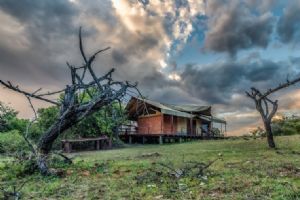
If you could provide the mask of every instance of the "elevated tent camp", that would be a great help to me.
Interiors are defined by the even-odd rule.
[[[137,127],[136,134],[163,135],[176,135],[195,136],[199,136],[206,137],[213,136],[212,129],[212,123],[218,123],[225,124],[226,127],[226,121],[212,116],[211,111],[211,106],[202,106],[190,104],[186,105],[180,105],[168,104],[152,101],[147,99],[143,99],[132,97],[126,107],[129,119],[136,122]]]

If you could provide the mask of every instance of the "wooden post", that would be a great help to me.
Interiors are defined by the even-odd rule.
[[[162,136],[159,136],[159,144],[163,144],[163,140]]]
[[[221,134],[223,134],[222,123],[221,124]]]
[[[162,112],[161,117],[161,134],[163,134],[163,130],[164,126],[163,127],[164,121],[164,114]]]
[[[108,148],[110,149],[112,146],[112,141],[109,137],[108,142]]]
[[[171,115],[171,134],[173,134],[174,122],[174,117],[175,116]]]
[[[190,135],[193,135],[193,125],[192,118],[190,118]]]
[[[100,141],[98,139],[96,142],[96,150],[99,150],[100,148]]]
[[[66,147],[64,148],[66,153],[71,153],[72,149],[72,146],[70,142],[68,141],[66,141],[64,146]]]
[[[146,137],[142,136],[142,144],[145,144],[145,138]]]
[[[129,144],[132,144],[132,137],[133,136],[129,135]]]

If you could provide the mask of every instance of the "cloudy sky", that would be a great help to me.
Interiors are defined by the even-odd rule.
[[[97,58],[96,67],[98,75],[104,73],[112,67],[116,68],[115,79],[137,81],[144,95],[151,99],[169,103],[195,103],[203,105],[213,105],[214,113],[228,121],[229,134],[244,134],[261,123],[250,99],[246,97],[244,91],[253,86],[263,89],[267,89],[284,81],[298,76],[300,69],[300,1],[290,0],[130,0],[0,0],[0,79],[13,81],[25,88],[32,91],[42,87],[47,91],[61,88],[70,82],[66,61],[78,65],[82,63],[78,48],[77,34],[79,27],[83,26],[86,50],[90,52],[108,46],[113,48]],[[297,113],[300,106],[300,90],[298,85],[277,94],[271,98],[279,99],[280,113]],[[9,104],[20,111],[20,117],[30,117],[32,114],[24,98],[5,89],[0,88],[0,100]],[[48,106],[43,103],[35,101],[37,106]]]

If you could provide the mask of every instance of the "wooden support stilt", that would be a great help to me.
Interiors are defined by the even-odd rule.
[[[163,134],[164,124],[164,114],[161,114],[161,134]]]
[[[129,144],[132,144],[132,136],[129,136]]]
[[[175,116],[171,115],[171,134],[173,134],[174,128],[174,117]]]
[[[190,135],[193,135],[193,121],[191,117],[190,120]]]
[[[111,150],[112,146],[112,139],[110,139],[108,140],[109,144],[109,147]]]
[[[142,144],[145,144],[146,139],[143,135],[142,140]]]
[[[163,144],[163,137],[161,136],[159,136],[159,144]]]
[[[222,123],[221,124],[221,134],[223,134],[223,130]]]
[[[64,151],[67,153],[71,153],[72,151],[72,146],[70,142],[65,142],[64,145]]]
[[[96,142],[96,150],[99,150],[100,148],[100,141],[98,139]]]

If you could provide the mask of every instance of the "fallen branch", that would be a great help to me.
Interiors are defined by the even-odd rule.
[[[66,163],[68,164],[72,164],[73,163],[72,159],[66,156],[62,153],[58,152],[53,152],[53,154],[57,155],[63,158]]]

